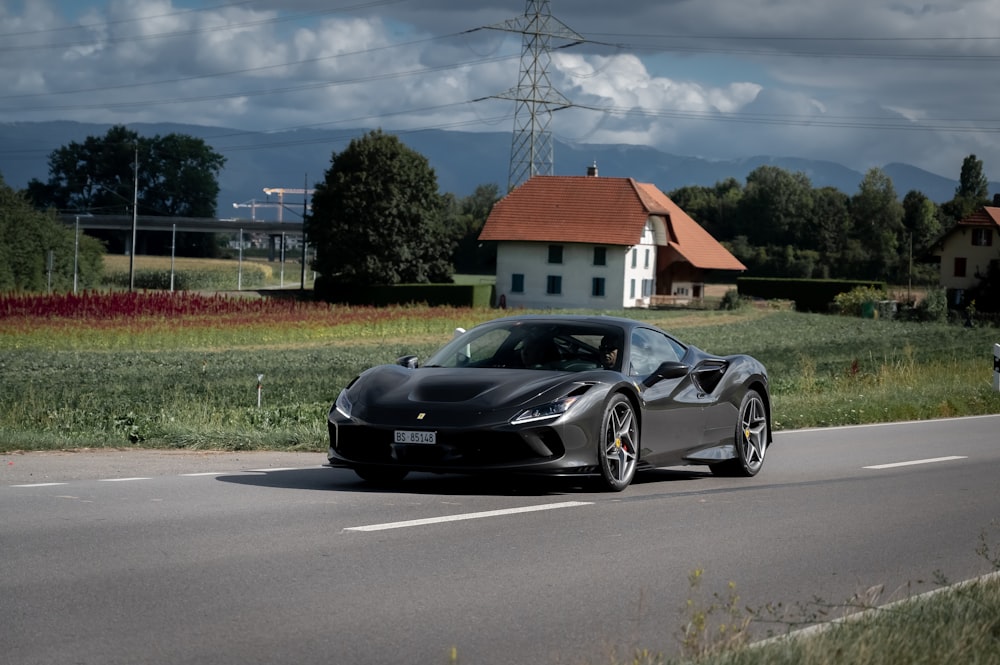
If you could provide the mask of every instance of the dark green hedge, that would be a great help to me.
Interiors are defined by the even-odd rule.
[[[781,278],[738,277],[737,286],[740,296],[770,300],[794,300],[796,311],[827,312],[836,295],[850,291],[857,287],[866,286],[885,291],[886,286],[885,282],[858,280],[829,280]]]
[[[348,288],[326,285],[320,276],[315,284],[315,293],[317,298],[328,302],[355,305],[385,306],[389,305],[424,304],[431,306],[473,307],[484,308],[492,306],[494,287],[489,284],[469,285],[447,284],[410,284],[387,286],[376,286],[357,288]]]
[[[244,263],[241,278],[236,263],[231,269],[221,270],[213,268],[201,270],[184,269],[174,271],[174,290],[234,290],[239,286],[244,289],[253,289],[265,286],[267,281],[267,273],[262,267],[249,263]],[[166,290],[170,288],[170,271],[157,269],[136,269],[134,273],[135,288],[147,290]],[[103,275],[102,284],[116,288],[129,288],[131,280],[128,271],[109,271]]]

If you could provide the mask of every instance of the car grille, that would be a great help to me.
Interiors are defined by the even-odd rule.
[[[358,427],[340,427],[337,435],[335,449],[340,456],[352,462],[376,464],[399,464],[430,469],[451,469],[495,467],[499,468],[544,462],[562,457],[564,453],[562,442],[554,431],[547,428],[519,432],[468,431],[452,432],[437,430],[437,444],[397,444],[393,442],[393,430]]]

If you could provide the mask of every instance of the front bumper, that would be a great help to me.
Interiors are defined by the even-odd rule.
[[[373,426],[331,419],[328,423],[330,439],[328,458],[331,466],[351,468],[362,467],[394,467],[417,471],[467,473],[489,471],[519,471],[539,473],[572,475],[596,472],[596,446],[591,444],[584,428],[574,423],[520,428],[505,427],[474,429],[436,429],[436,444],[394,443],[394,428]]]

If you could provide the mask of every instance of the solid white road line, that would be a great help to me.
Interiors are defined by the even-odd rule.
[[[228,472],[201,472],[197,473],[190,473],[180,474],[181,476],[186,477],[212,476],[224,475]]]
[[[889,603],[885,605],[873,607],[840,617],[835,618],[827,622],[816,624],[781,635],[768,638],[751,643],[749,647],[764,647],[775,643],[814,636],[823,632],[839,624],[878,617],[878,613],[900,607],[904,607],[911,603],[922,602],[940,594],[952,592],[976,585],[1000,582],[1000,570],[982,576],[935,589],[913,596]]]
[[[127,478],[115,478],[99,479],[98,482],[123,482],[145,480],[150,480],[150,477],[131,477]]]
[[[367,532],[427,525],[508,515],[582,506],[593,505],[593,502],[585,502],[570,501],[558,503],[547,504],[517,508],[505,509],[453,515],[363,526],[345,528],[346,531],[363,531]]]
[[[875,470],[926,464],[936,463],[963,459],[967,459],[967,456],[949,456],[947,457],[933,458],[878,465],[866,466],[862,468],[867,469]]]

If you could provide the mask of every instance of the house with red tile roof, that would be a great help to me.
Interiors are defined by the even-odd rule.
[[[963,291],[979,284],[980,280],[986,276],[991,262],[1000,261],[1000,194],[994,198],[994,205],[982,207],[958,222],[941,237],[932,248],[931,254],[940,258],[940,283],[948,290],[950,302],[961,303]]]
[[[617,309],[624,307],[645,307],[662,302],[686,302],[704,298],[704,273],[709,270],[745,271],[745,266],[655,186],[626,178],[601,178],[593,166],[586,176],[534,176],[496,203],[479,236],[479,240],[497,242],[497,295],[507,307]]]

